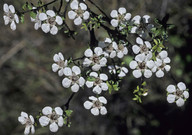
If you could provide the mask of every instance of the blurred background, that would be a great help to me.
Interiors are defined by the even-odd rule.
[[[170,18],[168,22],[177,26],[169,32],[169,40],[166,44],[169,48],[169,56],[172,60],[171,65],[172,69],[171,72],[178,82],[184,81],[189,89],[190,96],[183,107],[179,108],[174,104],[169,104],[166,100],[166,87],[170,84],[174,84],[174,81],[166,74],[164,78],[160,79],[153,76],[151,79],[146,80],[148,85],[149,95],[143,98],[143,105],[131,100],[134,97],[132,93],[136,86],[140,83],[140,79],[134,79],[130,68],[127,77],[123,80],[124,84],[119,91],[111,94],[105,93],[104,94],[108,101],[107,108],[109,113],[105,116],[94,117],[89,111],[84,109],[83,104],[92,93],[91,90],[80,90],[71,101],[70,108],[74,111],[71,118],[72,123],[71,128],[65,127],[60,128],[56,135],[147,135],[178,135],[183,134],[190,135],[192,127],[192,101],[191,97],[192,83],[192,21],[192,0],[104,0],[93,0],[109,15],[112,10],[121,7],[125,7],[133,16],[138,14],[143,15],[147,14],[154,18],[162,19],[166,13],[170,13]],[[65,103],[71,94],[71,90],[62,88],[61,82],[63,78],[52,72],[51,67],[53,62],[52,58],[55,53],[62,52],[66,58],[72,57],[76,58],[83,55],[84,51],[88,46],[89,38],[89,34],[78,27],[74,27],[73,22],[68,20],[69,28],[79,31],[75,41],[70,38],[61,31],[55,36],[43,33],[42,30],[34,30],[33,25],[30,21],[29,15],[25,15],[25,23],[17,25],[17,31],[12,31],[9,26],[4,26],[3,13],[3,3],[13,4],[17,10],[21,11],[25,0],[15,1],[9,0],[0,1],[0,75],[0,135],[23,135],[24,127],[19,123],[17,119],[21,111],[26,112],[35,116],[44,107],[48,105],[54,107],[59,106]],[[48,127],[36,129],[36,135],[50,135]],[[101,29],[96,31],[97,39],[102,40],[108,35]],[[45,3],[52,0],[44,0]]]

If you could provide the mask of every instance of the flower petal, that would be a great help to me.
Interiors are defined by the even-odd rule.
[[[99,76],[101,80],[106,81],[108,80],[108,76],[105,74],[101,73]]]
[[[113,27],[117,27],[118,25],[118,20],[114,19],[111,20],[111,24]]]
[[[42,32],[48,33],[50,30],[50,25],[48,24],[42,24],[41,29],[44,31]]]
[[[91,113],[95,116],[99,115],[99,109],[95,107],[96,108],[92,108],[91,111]]]
[[[79,82],[79,86],[82,87],[85,83],[85,79],[82,77],[80,77],[78,81]]]
[[[185,99],[186,97],[186,99],[189,98],[189,92],[188,91],[184,91],[183,94]]]
[[[49,106],[47,106],[43,108],[42,111],[43,114],[46,115],[52,114],[52,108]]]
[[[176,105],[179,107],[183,106],[184,104],[184,100],[181,98],[180,98],[176,101]]]
[[[114,18],[118,17],[118,14],[117,10],[112,10],[110,14],[111,17]]]
[[[133,44],[132,49],[135,54],[138,54],[140,51],[140,47],[138,45],[134,45]]]
[[[88,19],[90,15],[88,11],[85,11],[83,14],[83,19],[86,20]]]
[[[4,13],[5,12],[9,12],[9,9],[8,4],[5,3],[3,6]]]
[[[86,86],[89,88],[93,87],[93,82],[87,81],[86,82]]]
[[[124,7],[120,7],[118,10],[118,12],[122,15],[126,13],[126,9]]]
[[[71,80],[67,79],[69,78],[64,78],[62,81],[62,83],[63,87],[68,88],[71,86]]]
[[[64,122],[64,120],[62,116],[61,115],[58,119],[58,126],[61,127],[63,126]]]
[[[48,16],[53,17],[55,16],[55,12],[52,10],[47,10],[46,13]]]
[[[15,9],[13,5],[9,5],[9,10],[10,8],[11,13],[15,13]]]
[[[40,13],[39,15],[39,19],[42,21],[47,20],[48,19],[46,14],[44,13]]]
[[[97,84],[93,89],[93,92],[97,94],[100,94],[102,90]]]
[[[150,78],[152,75],[152,74],[151,70],[145,69],[144,74],[144,75],[146,78]]]
[[[181,90],[186,90],[186,86],[183,82],[179,82],[177,85],[177,87]]]
[[[63,115],[63,110],[59,107],[55,107],[54,109],[56,113],[57,114],[61,116]]]
[[[50,124],[49,128],[51,132],[57,132],[58,130],[58,125],[54,122],[51,124]]]
[[[71,90],[74,92],[78,92],[79,88],[79,86],[76,82],[73,86],[72,84]]]
[[[78,9],[78,4],[80,3],[76,0],[73,0],[70,5],[71,9],[76,10]]]
[[[39,119],[39,122],[42,127],[43,125],[43,127],[48,125],[50,120],[49,118],[45,116],[41,116]]]
[[[72,76],[72,72],[71,68],[67,67],[65,69],[64,67],[64,72],[65,76]]]
[[[98,56],[102,55],[103,53],[103,51],[101,47],[96,47],[94,50],[95,54]]]
[[[135,69],[138,65],[139,64],[135,61],[131,61],[129,64],[129,66],[131,69]]]
[[[27,135],[30,133],[30,126],[26,125],[28,126],[25,127],[24,134]]]
[[[104,91],[108,90],[108,85],[105,83],[101,83],[100,86],[101,84],[101,89]]]
[[[106,104],[107,104],[107,101],[105,97],[101,96],[98,98],[101,103]]]
[[[77,13],[71,10],[71,11],[68,12],[68,15],[69,19],[74,20],[72,19],[76,19],[75,18],[77,14]]]
[[[136,41],[139,45],[143,45],[144,44],[142,39],[139,37],[138,38],[137,36]]]
[[[93,55],[93,51],[91,49],[87,49],[84,53],[85,56],[88,57],[92,57]]]
[[[50,30],[50,32],[52,35],[56,35],[58,33],[58,29],[54,24]]]
[[[136,78],[140,78],[142,75],[141,71],[139,70],[134,70],[133,72],[133,76]]]
[[[80,3],[79,5],[81,9],[82,10],[86,10],[87,8],[87,7],[84,3]]]
[[[93,96],[90,96],[89,99],[93,101],[95,101],[99,99]]]
[[[82,21],[81,17],[77,17],[74,21],[75,26],[76,25],[80,25],[82,22]]]
[[[101,67],[101,65],[97,64],[96,64],[92,66],[92,70],[95,71],[99,71]]]
[[[72,69],[73,72],[77,75],[81,74],[81,70],[80,69],[78,66],[73,66]]]
[[[176,87],[173,85],[169,85],[166,90],[167,90],[168,93],[172,93],[176,92]]]
[[[14,21],[12,21],[10,27],[12,30],[16,30],[16,25]]]
[[[127,20],[130,20],[131,18],[131,14],[129,13],[127,13],[124,18]]]
[[[101,116],[102,115],[106,115],[107,113],[107,109],[106,108],[102,106],[100,109]]]
[[[54,21],[56,21],[58,25],[62,25],[63,23],[63,21],[61,17],[60,16],[56,16],[56,20]]]
[[[175,100],[176,96],[172,94],[169,94],[167,97],[167,99],[168,103],[172,103],[176,101]]]
[[[84,102],[84,105],[85,109],[90,109],[93,105],[93,103],[89,101],[85,101],[87,102]]]
[[[159,79],[160,78],[164,76],[164,72],[162,70],[158,70],[156,73],[156,75]]]

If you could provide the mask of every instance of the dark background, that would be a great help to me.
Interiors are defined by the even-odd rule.
[[[148,85],[149,95],[143,98],[143,104],[139,104],[132,100],[133,96],[132,92],[135,87],[140,83],[140,79],[134,79],[130,69],[128,74],[124,81],[122,88],[117,92],[111,94],[105,93],[104,94],[108,101],[107,108],[109,113],[105,116],[94,117],[89,111],[84,109],[83,104],[92,93],[90,90],[80,90],[75,96],[69,106],[74,112],[71,118],[72,123],[71,128],[64,127],[60,128],[56,135],[147,135],[190,135],[192,127],[192,103],[191,99],[192,77],[192,44],[192,0],[104,0],[94,0],[109,16],[111,10],[116,9],[122,6],[126,8],[133,16],[138,14],[141,15],[149,14],[152,18],[157,18],[161,19],[167,13],[171,14],[168,23],[177,26],[169,32],[169,40],[166,44],[169,49],[169,56],[171,59],[171,72],[178,82],[184,81],[189,89],[190,96],[183,107],[179,108],[174,104],[169,104],[166,100],[166,87],[170,84],[174,84],[174,81],[166,74],[164,78],[159,79],[154,76],[150,79],[146,80]],[[1,0],[0,5],[0,63],[0,135],[23,135],[24,127],[16,120],[22,110],[34,116],[44,107],[48,105],[53,107],[63,105],[71,94],[70,89],[64,89],[61,84],[62,76],[61,78],[51,71],[51,66],[53,62],[52,58],[55,53],[62,52],[66,58],[72,56],[75,58],[83,55],[84,50],[88,47],[89,38],[89,34],[78,27],[74,27],[72,21],[67,21],[71,28],[78,31],[78,35],[75,40],[68,38],[62,30],[55,36],[43,33],[42,30],[35,31],[33,27],[34,24],[30,22],[29,15],[25,16],[25,23],[17,25],[17,30],[13,32],[9,27],[4,25],[2,8],[4,3]],[[13,4],[17,10],[21,11],[24,0],[17,1],[7,0],[3,1],[9,4]],[[35,135],[46,135],[50,134],[48,127],[42,128],[37,127]],[[108,34],[101,29],[96,31],[97,40],[103,40]],[[45,3],[50,1],[46,0]]]

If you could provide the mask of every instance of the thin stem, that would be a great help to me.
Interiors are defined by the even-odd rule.
[[[26,11],[20,12],[20,14],[24,14],[29,12],[36,11],[42,8],[52,4],[56,2],[57,1],[59,0],[54,0],[48,3],[38,7],[35,9],[28,10]]]
[[[59,8],[57,12],[60,13],[61,9],[63,5],[63,0],[60,0],[60,4]]]
[[[65,104],[60,107],[64,109],[65,106],[66,110],[70,109],[69,108],[69,105],[71,101],[75,94],[76,93],[72,93],[71,95]]]
[[[105,16],[109,22],[110,19],[104,11],[91,0],[87,0],[92,4],[104,15],[105,15]]]

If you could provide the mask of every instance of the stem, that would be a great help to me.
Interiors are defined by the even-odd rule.
[[[87,0],[92,4],[104,15],[105,15],[105,16],[109,22],[110,20],[110,19],[104,11],[99,7],[91,0]]]
[[[69,108],[70,101],[71,101],[75,94],[76,93],[72,93],[71,95],[65,104],[60,107],[64,109],[65,106],[67,111]]]
[[[26,11],[20,12],[20,14],[24,14],[32,11],[36,11],[44,7],[52,4],[56,2],[57,1],[59,0],[54,0],[50,2],[41,6],[40,6],[35,9],[28,10]]]

